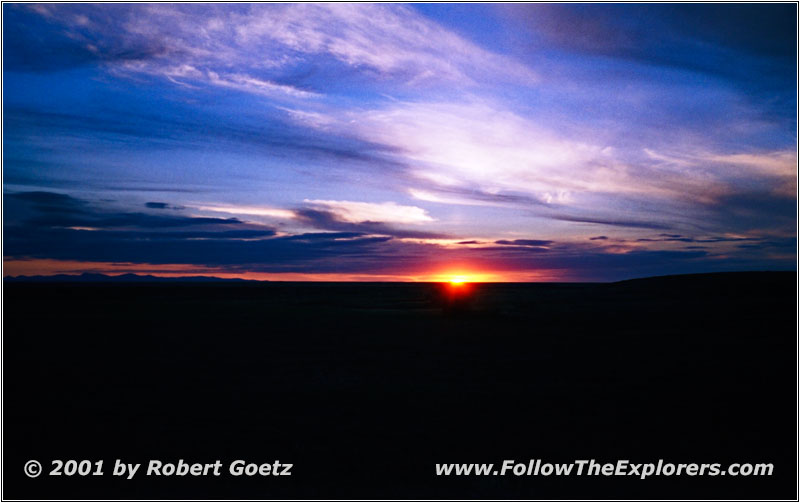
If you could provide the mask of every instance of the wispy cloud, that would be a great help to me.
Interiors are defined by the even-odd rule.
[[[352,67],[368,69],[412,83],[434,80],[461,82],[499,71],[512,78],[533,81],[536,77],[530,69],[504,56],[487,51],[418,14],[409,6],[378,4],[293,4],[264,8],[254,5],[247,14],[239,16],[236,25],[236,40],[241,44],[263,44],[265,40],[277,42],[299,54],[327,54]]]
[[[335,214],[340,220],[353,223],[368,222],[379,222],[403,224],[420,224],[435,221],[424,209],[414,206],[400,205],[394,202],[372,203],[351,201],[305,200],[311,207],[324,209]]]
[[[630,4],[575,4],[517,4],[500,6],[510,21],[527,32],[527,50],[556,50],[617,58],[642,64],[679,68],[718,75],[752,84],[771,82],[780,67],[783,78],[793,78],[793,72],[789,67],[794,59],[796,5],[784,4],[765,8],[756,4]],[[756,62],[767,75],[748,75],[743,65],[728,64],[733,59],[749,63]]]
[[[282,219],[290,219],[295,217],[294,211],[277,208],[262,206],[236,205],[218,205],[202,204],[194,206],[197,210],[217,213],[221,213],[239,215],[244,215],[268,217]]]
[[[506,192],[522,192],[540,202],[551,204],[567,203],[575,192],[591,188],[599,190],[640,189],[622,184],[616,172],[604,159],[610,161],[604,146],[567,138],[554,133],[536,122],[522,117],[502,107],[476,100],[470,103],[417,102],[397,102],[380,109],[342,113],[338,119],[332,115],[316,121],[322,128],[355,135],[370,142],[391,147],[402,157],[410,175],[433,186],[464,196],[472,193],[486,199],[505,198],[510,201],[515,196],[502,196]],[[454,199],[435,195],[421,188],[411,193],[428,200],[447,201]]]
[[[202,212],[219,213],[247,217],[265,217],[269,220],[309,222],[309,214],[317,213],[326,216],[339,224],[383,224],[416,225],[430,223],[436,221],[424,209],[414,206],[403,205],[393,202],[374,203],[353,201],[319,200],[311,200],[306,199],[304,208],[297,209],[288,209],[266,206],[219,204],[194,204],[189,206],[190,209]]]
[[[501,103],[475,98],[466,102],[392,102],[379,109],[313,113],[313,120],[291,115],[296,120],[311,128],[355,137],[373,144],[384,145],[405,169],[408,194],[421,201],[449,204],[525,208],[537,215],[559,221],[645,229],[668,229],[674,226],[707,226],[708,211],[724,211],[735,195],[758,191],[788,197],[796,192],[796,154],[791,150],[763,151],[725,149],[689,134],[678,147],[662,150],[662,144],[635,148],[601,134],[582,136],[565,134],[564,128],[515,113]]]
[[[328,66],[332,60],[361,74],[406,85],[417,85],[447,82],[466,85],[500,75],[513,82],[532,83],[537,77],[531,69],[505,56],[492,53],[422,16],[409,6],[382,4],[247,4],[233,6],[148,4],[139,6],[95,6],[38,4],[28,8],[50,21],[66,27],[70,39],[85,51],[86,56],[112,65],[114,71],[142,73],[162,76],[175,82],[207,84],[274,96],[283,94],[288,98],[308,98],[324,91],[324,82],[305,83],[295,77],[313,67]],[[137,48],[142,57],[122,57]]]

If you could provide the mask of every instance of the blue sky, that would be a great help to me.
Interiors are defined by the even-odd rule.
[[[4,274],[105,273],[207,274],[272,279],[430,280],[458,274],[477,280],[552,281],[611,280],[650,275],[731,270],[794,269],[796,260],[796,4],[3,4]]]

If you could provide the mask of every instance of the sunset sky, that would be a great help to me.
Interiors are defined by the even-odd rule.
[[[7,4],[3,4],[3,275],[99,272],[318,280],[435,280],[458,274],[474,281],[603,281],[675,273],[796,268],[796,4]]]

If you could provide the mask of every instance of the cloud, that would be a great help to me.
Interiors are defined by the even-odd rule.
[[[478,206],[506,206],[510,205],[527,206],[547,205],[548,203],[536,196],[500,191],[492,193],[483,191],[477,188],[465,188],[441,186],[433,183],[428,183],[425,190],[412,188],[407,191],[412,197],[419,200],[445,204],[469,205]]]
[[[308,200],[304,202],[315,208],[320,208],[335,214],[340,221],[353,223],[374,222],[405,224],[421,224],[435,221],[424,209],[414,206],[400,205],[394,202],[373,203],[349,201],[323,200]]]
[[[300,270],[312,268],[314,263],[331,264],[337,259],[355,254],[363,258],[351,266],[354,270],[368,262],[372,246],[388,241],[391,237],[368,237],[360,233],[325,233],[285,236],[277,236],[275,230],[263,225],[243,222],[239,220],[183,216],[164,216],[116,210],[64,194],[34,192],[5,195],[6,216],[4,220],[5,244],[4,253],[7,258],[21,259],[25,258],[161,264],[185,264],[259,268],[263,270]],[[316,265],[322,270],[326,265]]]
[[[452,189],[474,189],[487,194],[509,191],[524,192],[548,203],[558,203],[568,198],[570,189],[577,189],[595,184],[610,185],[614,181],[597,175],[592,162],[602,156],[602,146],[567,139],[506,109],[485,103],[406,103],[395,103],[383,109],[352,114],[352,127],[360,137],[375,143],[397,147],[411,166],[411,174],[420,179]],[[568,179],[563,172],[581,170],[582,177]]]
[[[734,192],[720,197],[711,208],[713,223],[716,227],[733,231],[738,230],[750,231],[759,230],[763,232],[772,231],[787,234],[795,234],[796,230],[797,201],[796,196],[778,196],[773,192],[755,190],[751,191],[744,190],[739,192]]]
[[[317,119],[308,126],[357,138],[369,143],[386,146],[386,152],[404,166],[412,188],[408,191],[416,199],[438,203],[552,208],[565,207],[596,207],[597,200],[585,197],[600,194],[643,197],[666,191],[651,179],[634,176],[607,145],[586,139],[578,140],[554,131],[534,120],[518,115],[502,105],[485,100],[475,99],[467,102],[393,102],[379,109],[326,114],[317,113]]]
[[[164,229],[194,227],[219,228],[245,224],[236,218],[189,217],[180,215],[164,215],[108,209],[98,210],[86,201],[64,194],[48,192],[22,192],[3,195],[7,204],[7,221],[37,227],[61,228],[106,229],[135,228]]]
[[[774,176],[780,178],[792,178],[796,175],[797,157],[796,151],[788,150],[776,151],[760,153],[709,154],[699,158],[703,160],[730,166],[739,166],[755,173]]]
[[[769,152],[757,153],[709,154],[700,157],[701,161],[715,164],[726,170],[731,177],[737,177],[741,184],[748,184],[759,183],[763,184],[777,196],[782,198],[795,197],[797,193],[797,154],[795,150],[782,150]]]
[[[177,215],[168,217],[120,211],[101,203],[84,200],[65,194],[36,192],[6,194],[4,204],[4,260],[49,260],[115,263],[126,263],[144,273],[150,263],[157,271],[159,265],[178,264],[178,270],[211,268],[227,274],[244,274],[248,272],[337,273],[422,275],[440,273],[456,264],[470,264],[475,270],[547,273],[553,279],[604,280],[669,273],[739,269],[791,268],[794,262],[791,246],[797,242],[794,238],[773,238],[736,244],[761,244],[717,255],[710,249],[675,250],[636,248],[624,248],[604,244],[536,239],[499,240],[500,246],[444,246],[422,240],[411,242],[397,238],[408,232],[394,230],[382,224],[339,222],[333,214],[310,210],[300,212],[311,224],[327,230],[339,226],[341,230],[280,235],[267,226],[230,219],[212,219]],[[681,235],[664,233],[663,239],[681,239]],[[83,223],[92,223],[92,228],[77,227]]]
[[[232,205],[200,204],[194,207],[198,210],[231,214],[242,215],[260,216],[283,219],[291,219],[295,217],[294,211],[277,208],[262,206]]]
[[[571,222],[589,224],[593,224],[616,227],[623,227],[647,229],[669,229],[673,227],[666,223],[629,220],[606,219],[600,218],[585,217],[569,215],[555,215],[550,218]]]
[[[758,241],[762,239],[760,238],[741,236],[713,236],[696,238],[698,237],[689,237],[678,234],[670,234],[662,233],[652,238],[642,238],[636,239],[636,242],[671,242],[694,243],[717,243],[730,242],[753,241]]]
[[[24,192],[6,194],[8,222],[18,225],[27,225],[33,228],[120,231],[135,231],[139,237],[145,237],[141,230],[164,232],[169,229],[198,228],[218,233],[229,232],[217,236],[229,238],[234,236],[233,230],[243,232],[240,237],[252,237],[267,230],[274,235],[274,230],[261,224],[247,222],[239,218],[222,218],[173,214],[168,215],[119,210],[96,206],[86,201],[64,194],[49,192]],[[450,237],[442,233],[398,228],[388,224],[420,224],[434,221],[423,209],[392,203],[368,203],[345,201],[310,201],[310,207],[293,210],[265,207],[218,205],[191,207],[195,210],[233,214],[239,216],[257,216],[275,218],[291,222],[295,225],[351,233],[351,237],[366,235],[376,235],[403,238],[428,239],[442,239]],[[152,202],[144,205],[149,209],[160,210],[166,209],[181,210],[186,208],[163,202]],[[210,234],[184,234],[177,235],[162,234],[156,237],[212,238]],[[339,232],[335,239],[342,239],[344,234]],[[155,236],[147,234],[148,239]]]
[[[79,14],[69,15],[68,11],[78,11],[82,8],[61,9],[51,4],[29,4],[27,5],[12,5],[3,9],[4,17],[3,39],[4,71],[37,72],[53,72],[91,65],[106,64],[122,64],[154,58],[164,54],[165,48],[156,40],[113,40],[103,44],[94,36],[79,35],[76,31],[50,29],[53,22],[70,25],[78,29],[85,25],[86,18]],[[98,24],[106,24],[110,27],[115,25],[113,19],[102,19],[102,13],[98,12],[95,19]],[[113,12],[115,8],[110,8],[106,12]]]
[[[502,104],[484,99],[474,98],[463,102],[411,102],[395,101],[371,110],[314,112],[314,120],[296,119],[313,129],[355,138],[370,144],[383,145],[387,157],[394,159],[405,175],[408,193],[417,200],[445,204],[523,208],[538,217],[564,222],[647,229],[701,228],[708,225],[708,211],[724,211],[734,195],[762,187],[779,198],[796,193],[796,154],[789,150],[758,151],[749,146],[749,152],[718,146],[698,136],[685,134],[682,142],[667,149],[644,147],[639,144],[618,146],[607,141],[614,138],[595,134],[574,137],[566,130],[514,112]]]
[[[357,222],[342,220],[339,214],[329,211],[307,208],[295,209],[295,218],[302,224],[314,228],[337,231],[356,232],[369,235],[375,235],[390,236],[398,238],[433,239],[446,239],[451,237],[447,234],[418,230],[399,229],[381,222],[367,221]]]
[[[305,200],[306,206],[301,208],[292,210],[263,206],[231,205],[197,205],[192,208],[202,211],[231,214],[239,216],[254,216],[280,220],[285,223],[334,231],[351,231],[364,234],[376,234],[407,238],[445,238],[444,234],[433,232],[400,229],[392,225],[418,225],[435,221],[420,207],[400,205],[394,202],[375,203],[327,200]]]
[[[238,90],[255,94],[263,94],[269,96],[273,96],[280,93],[295,97],[305,98],[318,96],[318,94],[313,92],[303,90],[295,87],[266,80],[240,73],[230,74],[222,74],[212,71],[201,72],[193,68],[189,67],[189,71],[182,71],[178,72],[172,71],[167,72],[168,77],[192,77],[196,79],[204,79],[214,85]],[[180,69],[185,70],[185,64]]]
[[[13,202],[18,201],[31,206],[34,210],[44,213],[51,213],[55,212],[59,213],[80,214],[85,213],[86,209],[86,202],[66,194],[42,191],[5,194],[4,198]]]
[[[695,193],[709,189],[708,183],[724,184],[729,171],[720,161],[737,162],[751,175],[790,174],[794,156],[790,150],[763,155],[727,154],[720,153],[665,155],[646,148],[643,152],[619,148],[596,135],[576,138],[563,129],[559,131],[546,123],[520,115],[501,103],[475,98],[467,102],[394,102],[373,110],[315,113],[316,120],[305,125],[324,131],[355,137],[372,144],[384,146],[408,165],[408,173],[425,184],[409,190],[414,197],[434,202],[457,203],[471,200],[476,204],[483,202],[554,205],[580,204],[580,196],[585,193],[604,193],[629,196],[674,197],[688,188]],[[686,145],[696,151],[702,147],[696,145]],[[701,169],[713,163],[715,170]]]
[[[186,208],[178,205],[172,205],[168,203],[162,202],[146,202],[144,206],[149,209],[173,210],[182,210]]]
[[[520,239],[515,240],[499,240],[495,241],[496,244],[507,245],[521,246],[540,247],[546,247],[554,243],[550,240],[542,240]]]
[[[524,79],[534,79],[535,75],[527,68],[503,56],[490,53],[427,19],[408,6],[368,4],[295,4],[269,8],[254,6],[247,14],[237,18],[236,33],[238,43],[261,45],[268,39],[300,54],[327,54],[350,66],[367,68],[384,75],[398,77],[412,83],[433,79],[460,82],[467,80],[479,69],[484,72],[494,71]]]
[[[447,19],[448,29],[432,20],[444,10],[392,4],[5,4],[4,60],[10,99],[4,106],[4,180],[8,190],[58,188],[96,197],[91,201],[55,194],[11,196],[10,219],[79,241],[100,238],[166,242],[171,239],[237,249],[238,241],[284,239],[299,245],[295,235],[339,234],[334,242],[368,240],[363,245],[421,260],[416,252],[482,248],[491,257],[528,253],[541,260],[551,254],[586,251],[568,240],[603,248],[601,254],[672,250],[715,237],[784,238],[796,232],[796,164],[794,48],[783,47],[789,33],[796,39],[794,20],[777,19],[775,12],[796,12],[796,6],[555,5],[479,6],[470,12],[510,11],[531,30],[514,33],[515,24],[495,20]],[[757,242],[707,241],[709,255],[737,247],[750,258],[776,253]],[[402,248],[399,242],[413,239],[441,248]],[[696,21],[693,14],[715,14],[710,21]],[[512,29],[498,40],[490,30]],[[473,246],[453,246],[460,238]]]
[[[379,168],[389,171],[399,170],[403,166],[388,156],[396,152],[394,148],[367,142],[359,139],[338,136],[322,131],[311,131],[286,121],[284,112],[263,110],[258,121],[221,117],[212,113],[198,117],[191,107],[173,106],[169,114],[157,115],[139,110],[121,112],[112,108],[98,113],[81,113],[13,106],[4,106],[4,123],[8,129],[7,135],[14,139],[25,139],[43,136],[69,139],[70,147],[78,140],[104,140],[127,149],[132,139],[140,146],[197,148],[212,141],[219,147],[240,151],[251,151],[276,157],[297,156],[309,159],[336,160],[354,169],[366,165],[371,169]],[[52,148],[52,140],[47,144]]]
[[[796,40],[796,6],[789,4],[688,4],[684,5],[670,4],[517,4],[504,7],[510,21],[527,28],[529,49],[538,51],[554,49],[622,59],[643,64],[670,67],[708,73],[742,82],[761,85],[776,78],[792,80]],[[747,75],[746,65],[727,63],[732,60],[758,64],[762,75]]]
[[[759,185],[779,196],[794,196],[797,190],[797,154],[794,149],[763,151],[727,152],[711,151],[706,147],[696,145],[690,149],[683,148],[679,150],[675,149],[666,152],[644,149],[645,155],[653,161],[653,168],[661,170],[668,170],[689,175],[699,181],[703,179],[716,183],[711,191],[706,187],[704,200],[710,200],[726,196],[733,192],[752,188]],[[703,188],[693,183],[687,186],[693,196],[699,195]]]
[[[87,59],[110,64],[113,71],[153,75],[191,85],[200,83],[290,99],[305,99],[317,96],[317,92],[301,80],[292,82],[293,76],[310,68],[348,68],[363,75],[410,85],[447,82],[465,84],[491,76],[502,75],[513,81],[532,82],[537,77],[529,68],[505,56],[491,53],[428,19],[409,6],[382,4],[233,4],[177,5],[164,4],[120,5],[52,5],[32,6],[17,15],[16,24],[33,23],[30,13],[36,13],[45,21],[65,27],[70,47]],[[316,80],[313,86],[325,88],[325,81]]]

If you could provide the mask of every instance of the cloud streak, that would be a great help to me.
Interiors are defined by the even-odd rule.
[[[384,224],[341,222],[332,214],[309,210],[299,210],[297,215],[327,232],[284,234],[264,225],[237,220],[124,212],[62,194],[42,192],[6,194],[6,210],[15,217],[4,225],[6,262],[40,260],[95,263],[118,263],[141,264],[136,270],[156,272],[171,264],[186,270],[212,268],[230,273],[379,274],[426,278],[456,264],[469,264],[495,272],[536,271],[551,278],[595,280],[651,274],[657,271],[688,272],[729,267],[730,259],[722,260],[708,249],[647,249],[644,242],[617,243],[595,243],[532,239],[498,240],[491,244],[473,240],[450,246],[434,243],[436,237],[425,233],[392,229]],[[653,242],[748,244],[738,253],[743,264],[748,253],[769,249],[786,251],[796,240],[734,237],[686,238],[680,235],[661,234],[654,237]],[[785,256],[773,262],[785,266],[789,260]]]
[[[72,52],[81,55],[78,59],[94,60],[113,65],[113,70],[161,76],[177,83],[207,84],[276,97],[295,98],[312,98],[318,94],[312,87],[324,91],[320,82],[309,85],[300,81],[292,82],[292,75],[317,65],[320,58],[332,59],[355,71],[408,85],[431,83],[469,83],[499,72],[510,80],[533,83],[537,76],[529,68],[501,55],[492,53],[427,19],[408,6],[376,4],[245,4],[234,6],[148,4],[136,7],[115,5],[95,6],[39,4],[28,7],[47,21],[67,28]],[[235,70],[223,74],[219,68]]]

